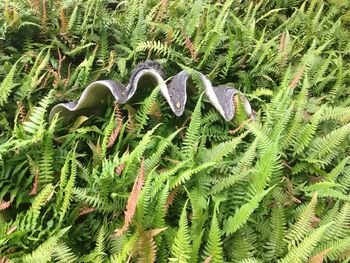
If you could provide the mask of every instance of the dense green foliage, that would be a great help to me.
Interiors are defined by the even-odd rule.
[[[350,4],[348,0],[280,0],[258,1],[231,0],[225,1],[191,0],[167,1],[143,0],[112,1],[96,0],[6,0],[1,2],[0,37],[0,261],[23,262],[267,262],[350,262],[350,96]],[[227,123],[200,95],[200,82],[191,92],[184,116],[174,117],[163,97],[147,87],[130,104],[110,106],[103,117],[82,116],[64,128],[57,117],[48,124],[48,112],[54,103],[75,100],[91,81],[102,79],[126,81],[136,65],[147,59],[160,61],[168,78],[183,69],[202,72],[216,85],[228,83],[246,94],[256,112],[255,120],[239,115],[233,123]]]

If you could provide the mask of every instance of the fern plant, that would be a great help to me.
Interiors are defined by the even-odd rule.
[[[350,262],[350,237],[350,165],[349,161],[350,105],[349,95],[350,75],[349,0],[236,1],[209,1],[205,0],[171,1],[132,0],[122,1],[90,0],[39,1],[5,0],[0,3],[0,108],[0,262],[194,262]],[[76,100],[90,82],[108,78],[125,84],[135,66],[148,59],[161,63],[165,76],[172,76],[184,69],[192,75],[192,88],[188,89],[186,109],[182,117],[175,117],[159,93],[159,86],[152,90],[146,85],[139,87],[140,94],[124,105],[108,105],[100,115],[89,115],[83,111],[78,112],[75,120],[64,124],[57,115],[49,123],[47,114],[54,103]],[[254,113],[247,117],[243,109],[244,98],[237,95],[233,101],[236,117],[232,122],[225,122],[218,113],[207,105],[198,72],[202,73],[216,86],[233,86],[249,98]]]

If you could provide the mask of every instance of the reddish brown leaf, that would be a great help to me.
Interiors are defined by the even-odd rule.
[[[282,58],[282,62],[285,63],[287,61],[288,57],[288,53],[286,48],[288,43],[288,38],[287,40],[286,34],[284,31],[281,36],[279,47],[279,53],[280,53]]]
[[[341,254],[339,257],[339,259],[344,259],[342,260],[350,258],[350,249],[347,249],[342,253]]]
[[[8,235],[14,232],[17,228],[17,226],[12,226],[14,227],[9,228],[7,232],[5,233]]]
[[[71,66],[72,63],[69,63],[68,68],[67,78],[64,80],[64,86],[66,89],[70,80]]]
[[[36,15],[40,14],[40,1],[38,0],[34,0],[27,2],[29,3],[32,10]]]
[[[168,0],[161,0],[161,5],[159,10],[155,19],[155,21],[157,21],[161,22],[163,20],[165,12],[166,12],[168,3]],[[154,30],[153,28],[152,32]]]
[[[117,170],[115,170],[118,175],[120,176],[122,172],[125,167],[125,163],[121,163],[116,169]]]
[[[145,174],[144,173],[144,159],[142,159],[141,164],[140,172],[135,181],[130,195],[127,204],[125,213],[124,224],[121,229],[117,229],[113,232],[115,232],[115,236],[121,236],[124,232],[128,230],[130,224],[135,213],[137,204],[138,197],[142,189],[144,181]]]
[[[126,128],[129,133],[134,133],[137,126],[135,117],[136,115],[136,110],[130,105],[128,104],[124,106],[128,113],[128,118]]]
[[[279,48],[279,52],[282,53],[285,49],[286,45],[286,41],[285,32],[282,32],[280,43]]]
[[[320,218],[319,218],[315,216],[314,215],[311,219],[311,226],[312,228],[316,228],[319,222],[320,222]]]
[[[0,210],[4,210],[10,207],[11,203],[11,201],[1,201],[0,206]]]
[[[167,229],[167,227],[163,227],[165,228],[158,228],[149,230],[145,232],[145,233],[151,237],[153,237],[157,235]]]
[[[296,87],[300,80],[303,74],[304,70],[304,66],[302,66],[297,73],[292,81],[289,85],[288,88],[290,89],[294,89]]]
[[[121,122],[123,118],[123,115],[121,111],[120,106],[118,102],[115,102],[115,110],[114,108],[115,119],[117,122]]]
[[[282,163],[283,165],[291,170],[292,168],[291,167],[286,160],[282,160]]]
[[[19,112],[19,121],[20,123],[24,122],[27,115],[27,113],[22,102],[21,101],[17,101],[17,105]]]
[[[299,203],[300,205],[301,201],[297,198],[295,197],[295,193],[293,184],[292,183],[288,177],[286,176],[284,177],[283,177],[287,184],[287,191],[288,195],[292,198],[290,199],[295,203]]]
[[[42,32],[43,33],[45,34],[47,31],[47,23],[48,19],[46,5],[46,0],[42,0],[42,15],[41,20],[42,28],[41,26]]]
[[[182,162],[180,160],[176,160],[168,157],[164,157],[164,160],[166,160],[172,163],[173,164],[178,164]],[[160,172],[163,172],[169,170],[166,168],[162,168],[164,169],[159,169]]]
[[[10,260],[9,259],[5,257],[0,255],[0,263],[10,263]]]
[[[34,179],[33,186],[31,192],[30,191],[29,196],[34,195],[38,194],[37,193],[38,187],[38,181],[39,175],[40,174],[36,173]]]
[[[61,5],[60,10],[60,20],[61,28],[60,28],[62,32],[67,32],[68,24],[68,22],[65,16],[64,9]]]
[[[166,211],[168,208],[173,202],[179,190],[179,186],[178,186],[172,190],[168,196],[165,206]]]
[[[207,263],[211,262],[212,258],[211,254],[210,256],[207,257],[203,263]]]
[[[159,229],[154,229],[146,231],[139,231],[141,232],[137,242],[137,251],[139,258],[138,262],[152,262],[150,263],[156,262],[157,248],[157,246],[153,238],[155,236],[166,229],[167,228],[157,228]]]
[[[197,55],[194,45],[191,41],[189,37],[188,37],[183,29],[181,30],[182,36],[183,36],[185,40],[185,44],[191,55],[191,57],[195,62],[197,59]]]
[[[156,261],[157,249],[156,243],[155,242],[153,238],[147,235],[142,235],[138,240],[137,244],[138,262],[148,262],[152,263]]]
[[[78,216],[82,216],[90,213],[95,211],[96,209],[92,207],[84,206],[80,212],[79,212]]]
[[[61,70],[63,61],[66,59],[66,56],[62,56],[59,48],[57,48],[58,54],[58,63],[57,70],[54,70],[51,66],[49,69],[50,73],[54,76],[53,87],[57,88],[61,81]],[[61,28],[63,31],[62,27]]]
[[[275,200],[271,202],[268,206],[269,208],[273,208],[276,207],[277,202]]]
[[[291,196],[293,202],[299,204],[303,203],[302,202],[302,201],[294,196]]]
[[[251,116],[240,124],[238,128],[237,126],[237,128],[233,130],[229,130],[229,132],[227,132],[231,135],[233,135],[242,129],[247,123],[251,122],[254,118],[252,115]]]
[[[309,259],[308,263],[322,263],[325,255],[329,253],[331,250],[332,249],[328,248],[322,251],[318,254],[314,256]]]
[[[120,176],[125,166],[125,163],[120,163],[122,164],[118,164],[120,165],[115,169],[116,173]],[[129,153],[129,144],[128,146],[124,154],[124,155],[128,155]]]
[[[158,104],[155,100],[153,103],[152,101],[151,107],[149,111],[149,115],[153,117],[159,121],[160,122],[162,116],[159,105]]]
[[[325,180],[325,177],[323,176],[309,176],[308,180],[309,182],[309,183],[313,184],[321,182]]]
[[[110,136],[108,141],[107,148],[111,148],[114,144],[119,134],[123,124],[121,119],[118,123],[118,125],[115,129]]]

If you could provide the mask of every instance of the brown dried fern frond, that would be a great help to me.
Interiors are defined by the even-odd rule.
[[[144,159],[142,159],[141,163],[140,172],[135,181],[130,195],[127,204],[125,212],[124,224],[123,224],[122,228],[118,229],[115,230],[115,236],[120,236],[127,231],[131,223],[136,210],[137,202],[139,196],[142,189],[145,177]]]

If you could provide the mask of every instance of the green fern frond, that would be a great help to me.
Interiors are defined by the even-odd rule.
[[[169,186],[167,183],[166,185],[163,189],[159,195],[157,202],[156,208],[155,209],[155,213],[153,226],[156,228],[161,228],[165,226],[165,219],[164,219],[166,215],[166,205],[169,193]]]
[[[53,179],[54,171],[52,165],[54,158],[53,160],[53,155],[54,151],[52,146],[53,142],[54,131],[55,125],[55,119],[50,125],[49,129],[46,131],[44,135],[42,148],[43,150],[42,156],[39,165],[39,185],[44,185],[48,183],[52,183]]]
[[[64,164],[61,170],[60,178],[60,182],[59,187],[60,189],[58,193],[58,200],[62,200],[60,199],[62,198],[64,193],[63,194],[64,189],[66,186],[68,178],[69,170],[69,164],[71,160],[71,154],[70,152],[65,160]]]
[[[53,258],[55,262],[60,263],[72,263],[77,261],[78,257],[73,253],[71,248],[67,246],[64,242],[60,241],[56,243],[54,247],[54,251],[52,255],[52,259]]]
[[[266,244],[267,254],[266,252],[265,258],[270,261],[276,260],[279,256],[283,254],[283,252],[285,245],[284,240],[286,229],[286,223],[283,208],[280,206],[278,206],[272,209],[271,222],[272,231],[271,231],[268,242]]]
[[[156,98],[158,95],[160,89],[160,85],[163,85],[161,84],[158,85],[158,86],[154,88],[151,93],[143,102],[141,107],[138,111],[135,116],[135,118],[137,122],[136,127],[136,131],[135,129],[136,134],[139,134],[145,126],[146,125],[149,118],[149,116],[148,116],[152,107],[153,103],[156,103]]]
[[[106,239],[106,234],[104,228],[104,226],[101,226],[100,230],[99,230],[96,242],[96,245],[95,252],[97,256],[94,260],[96,262],[100,263],[105,262],[104,260],[106,255],[105,252],[106,243],[105,245]]]
[[[137,0],[133,0],[128,3],[128,14],[130,15],[126,16],[125,27],[126,32],[131,32],[132,29],[137,17],[137,12],[139,7],[139,1]]]
[[[103,66],[107,64],[108,60],[109,52],[108,53],[109,47],[109,46],[105,27],[102,27],[100,39],[99,44],[99,48],[97,56],[98,58],[97,64],[98,63]]]
[[[103,212],[109,212],[114,210],[114,207],[112,206],[98,194],[90,195],[88,189],[74,187],[73,189],[73,193],[74,193],[76,199],[87,204],[92,207]]]
[[[333,221],[334,223],[332,226],[332,228],[328,228],[326,232],[325,233],[325,239],[327,240],[331,240],[342,239],[348,237],[350,233],[348,227],[347,227],[350,221],[350,204],[348,200],[341,208],[339,212],[335,217]]]
[[[43,132],[43,129],[46,121],[45,118],[45,114],[48,107],[51,102],[54,95],[55,94],[53,90],[51,90],[48,95],[43,98],[39,103],[39,106],[34,107],[34,108],[30,115],[29,116],[28,120],[23,123],[23,126],[24,130],[30,134],[35,135],[39,132]]]
[[[316,132],[316,130],[320,122],[322,117],[323,109],[321,108],[313,115],[309,123],[303,126],[297,136],[295,137],[294,148],[295,155],[300,153],[309,145],[313,138]]]
[[[350,116],[350,107],[338,106],[330,107],[332,106],[326,106],[324,109],[324,111],[322,117],[322,121],[327,121],[332,120],[336,121],[340,123],[344,122],[347,118],[348,120]]]
[[[256,139],[249,147],[244,153],[237,166],[232,169],[231,170],[228,176],[222,179],[215,184],[212,189],[210,193],[212,195],[214,195],[222,191],[231,187],[235,184],[244,179],[250,172],[250,168],[254,159],[255,159],[256,155],[256,149],[258,141],[258,139]]]
[[[211,262],[215,263],[224,262],[223,255],[222,243],[221,239],[221,235],[218,223],[217,220],[216,213],[214,210],[214,214],[212,220],[211,226],[209,232],[208,240],[204,249],[205,253],[204,254],[206,258],[211,256]]]
[[[328,228],[331,227],[332,223],[328,224],[318,228],[312,232],[297,245],[293,245],[286,256],[282,259],[277,262],[282,263],[301,263],[305,262],[312,253],[313,249],[316,247],[317,243],[321,240],[323,235]]]
[[[184,160],[193,158],[195,153],[197,150],[197,148],[199,140],[200,133],[201,117],[201,103],[203,95],[202,93],[198,100],[195,108],[193,112],[191,117],[191,121],[188,128],[186,132],[185,138],[183,142],[182,153],[182,157]]]
[[[191,247],[191,241],[189,233],[187,215],[187,210],[186,212],[187,205],[187,201],[182,210],[182,211],[179,222],[179,227],[172,245],[171,250],[171,258],[169,258],[169,261],[172,262],[184,263],[189,261],[190,257]]]
[[[15,85],[14,84],[14,76],[16,71],[17,63],[17,61],[11,68],[9,72],[1,83],[0,86],[0,107],[4,106],[5,103],[7,103],[8,98],[11,92]]]
[[[158,147],[157,146],[157,151],[148,158],[145,161],[145,172],[147,173],[155,167],[159,161],[161,157],[164,153],[167,148],[171,145],[172,141],[178,134],[181,130],[182,129],[180,129],[176,131],[160,141]]]
[[[132,47],[137,47],[138,43],[141,43],[147,40],[146,31],[147,33],[147,23],[145,23],[144,12],[145,6],[145,2],[143,3],[139,3],[139,11],[138,20],[133,30],[131,38],[131,43],[130,43]]]
[[[269,189],[259,193],[252,197],[250,201],[239,208],[235,213],[233,217],[231,216],[226,220],[225,224],[224,231],[226,235],[229,235],[234,233],[246,223],[250,216],[253,212],[258,206],[261,200],[269,193],[272,188],[269,188]]]
[[[39,215],[41,210],[46,203],[51,199],[54,193],[54,186],[51,184],[46,184],[45,186],[39,194],[37,195],[32,204],[29,211],[33,213],[33,214],[37,216]]]
[[[303,129],[302,125],[303,123],[303,117],[306,105],[307,105],[307,94],[310,87],[310,85],[308,79],[308,75],[306,74],[304,78],[303,84],[300,92],[296,100],[295,106],[296,110],[293,120],[291,122],[290,126],[287,130],[287,134],[283,139],[283,143],[284,147],[290,146],[297,137],[298,139],[298,133],[299,135],[301,129]],[[305,143],[304,139],[299,139],[303,145],[308,143]],[[312,136],[312,134],[308,136]]]
[[[44,48],[38,55],[34,64],[31,70],[27,76],[25,78],[24,82],[19,89],[16,94],[17,98],[17,100],[21,100],[25,98],[28,98],[35,89],[39,83],[40,78],[39,77],[39,76],[46,66],[48,65],[50,57],[50,48],[47,52],[46,56],[42,59],[43,52],[46,50]]]
[[[138,236],[139,235],[135,234],[126,239],[122,237],[124,237],[125,236],[118,237],[122,243],[118,249],[114,254],[112,254],[110,258],[111,262],[126,262],[129,257],[131,257],[132,254],[136,243],[137,243]]]
[[[327,188],[318,191],[320,197],[326,197],[333,198],[337,200],[341,200],[348,201],[349,203],[350,199],[349,195],[345,194],[338,190],[329,188]]]
[[[230,243],[232,247],[232,250],[228,253],[230,253],[230,258],[234,261],[238,262],[245,259],[249,259],[253,257],[256,253],[256,249],[255,249],[257,237],[252,228],[251,228],[247,225],[240,230],[238,230],[237,234],[233,235],[233,239]]]
[[[163,172],[156,176],[156,177],[154,180],[152,187],[151,198],[154,198],[159,191],[164,187],[164,183],[167,181],[172,179],[172,177],[184,168],[187,168],[189,164],[189,161],[185,161],[177,164],[173,167]]]
[[[344,169],[347,163],[350,158],[350,157],[347,157],[344,159],[335,166],[330,172],[327,177],[327,179],[333,182],[335,182],[337,180],[338,176],[344,172]]]
[[[56,246],[59,242],[59,239],[67,232],[69,228],[65,228],[59,231],[59,232],[48,239],[38,247],[30,254],[26,255],[22,258],[23,262],[28,263],[45,263],[50,261],[53,256],[55,252]]]
[[[240,263],[261,263],[261,261],[257,259],[253,258],[247,258],[249,259],[245,259],[241,261],[238,262]]]
[[[123,163],[125,163],[124,173],[128,173],[127,172],[129,168],[135,161],[139,162],[141,160],[141,156],[143,156],[143,154],[151,140],[151,137],[154,132],[160,125],[161,124],[157,124],[152,130],[150,130],[144,135],[142,139],[131,153],[122,157],[120,162]]]
[[[337,240],[333,242],[331,242],[330,247],[331,249],[329,253],[327,253],[326,258],[333,262],[345,260],[345,262],[348,258],[348,251],[350,247],[350,238],[348,237],[346,238]]]
[[[340,187],[342,185],[333,182],[325,181],[321,181],[323,182],[316,183],[303,187],[302,190],[308,192],[315,192],[317,191],[319,193],[325,189],[336,187]]]
[[[349,167],[347,167],[344,172],[344,175],[339,178],[338,180],[341,185],[342,185],[343,191],[343,192],[347,193],[350,188],[350,171]]]
[[[208,162],[197,166],[194,168],[190,168],[184,171],[177,176],[171,180],[170,187],[170,189],[172,189],[184,183],[184,182],[189,180],[193,175],[212,167],[216,165],[218,163],[212,162]]]
[[[263,152],[263,156],[258,160],[254,169],[254,173],[252,177],[252,182],[249,186],[249,192],[250,196],[254,196],[259,193],[260,193],[269,185],[271,177],[281,169],[281,166],[279,162],[279,158],[277,144],[275,143],[270,145],[270,146],[267,150]]]
[[[312,198],[310,202],[305,206],[303,208],[296,222],[291,227],[287,232],[285,239],[289,246],[294,246],[304,238],[310,230],[310,227],[312,219],[315,213],[315,210],[317,202],[317,193],[315,193]]]
[[[345,87],[344,78],[346,74],[346,70],[344,73],[344,70],[343,61],[341,56],[339,56],[338,61],[338,72],[336,76],[336,82],[329,93],[329,97],[328,100],[333,101],[334,101],[339,97],[340,97]]]
[[[258,144],[258,145],[262,152],[266,151],[269,148],[271,148],[272,141],[271,140],[264,130],[263,131],[262,127],[259,127],[259,124],[255,123],[247,123],[246,125],[251,132],[259,139]]]
[[[186,17],[185,24],[185,32],[188,37],[191,37],[195,31],[199,24],[201,15],[205,6],[202,0],[195,0],[190,11]]]
[[[229,13],[229,9],[233,2],[233,0],[230,0],[225,2],[220,12],[216,18],[216,20],[212,29],[207,31],[207,33],[202,43],[200,43],[199,49],[202,49],[202,53],[204,53],[203,57],[199,66],[200,67],[202,67],[207,61],[210,56],[212,56],[218,45],[222,39],[222,33],[225,25],[227,21],[227,18]]]
[[[62,223],[69,207],[73,198],[73,189],[75,182],[75,181],[77,174],[77,170],[76,157],[75,150],[74,150],[71,157],[71,167],[70,176],[63,191],[64,195],[60,209],[60,215],[59,222]]]
[[[337,149],[342,143],[346,138],[350,132],[350,123],[349,123],[335,130],[334,130],[325,136],[324,137],[316,138],[308,150],[308,156],[311,158],[316,158],[323,161],[325,164],[329,164],[334,158],[336,156],[337,150]]]
[[[69,81],[69,85],[75,87],[86,86],[88,82],[91,72],[93,64],[94,61],[96,56],[97,49],[96,46],[94,50],[93,50],[92,54],[88,54],[86,58],[78,65],[71,77]]]
[[[103,137],[101,145],[101,151],[102,151],[101,155],[101,159],[104,158],[105,158],[109,142],[109,140],[114,128],[115,128],[115,118],[114,114],[111,114],[109,121],[106,126],[103,132]]]
[[[239,144],[242,140],[247,134],[246,132],[238,137],[235,138],[229,141],[223,142],[214,146],[205,153],[202,158],[204,162],[208,161],[217,162],[221,161],[223,158],[227,156],[234,151]]]
[[[74,8],[70,16],[68,23],[68,31],[70,32],[74,32],[76,27],[78,14],[79,5],[77,3]]]
[[[139,53],[147,50],[153,51],[155,52],[157,56],[164,57],[173,60],[177,58],[181,58],[183,56],[182,55],[171,48],[166,44],[163,43],[159,41],[145,41],[147,42],[142,42],[137,45],[135,49],[135,52]]]

